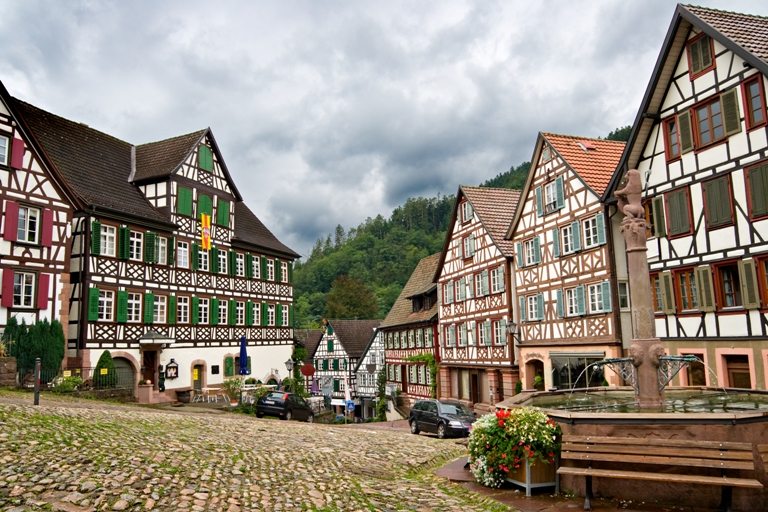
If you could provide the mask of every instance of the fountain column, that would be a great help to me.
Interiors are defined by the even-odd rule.
[[[659,408],[663,402],[663,393],[658,380],[659,357],[664,355],[664,347],[655,334],[655,318],[653,305],[647,256],[645,211],[641,203],[642,187],[639,170],[630,169],[622,181],[623,187],[615,191],[619,210],[625,215],[620,226],[626,243],[629,280],[633,337],[630,348],[630,356],[636,369],[636,400],[640,408]]]

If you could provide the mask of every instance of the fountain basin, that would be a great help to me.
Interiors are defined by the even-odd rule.
[[[497,408],[532,406],[542,409],[561,426],[564,433],[577,435],[610,436],[624,436],[648,439],[672,439],[743,442],[754,444],[753,456],[758,468],[757,477],[764,485],[763,490],[733,489],[733,510],[756,511],[768,511],[768,477],[757,452],[757,445],[768,443],[768,392],[749,390],[700,388],[666,388],[663,406],[655,410],[635,408],[634,391],[631,387],[617,388],[592,388],[572,391],[524,392],[497,404]],[[647,483],[624,480],[596,478],[593,483],[593,490],[597,496],[640,501],[665,505],[681,505],[704,510],[717,507],[720,497],[720,489],[713,486]],[[584,479],[565,475],[561,477],[560,488],[584,495]],[[679,499],[685,495],[684,503]]]

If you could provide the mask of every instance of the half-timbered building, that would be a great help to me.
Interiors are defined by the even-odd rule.
[[[324,320],[323,333],[316,350],[312,356],[315,368],[314,377],[322,394],[330,398],[331,406],[338,412],[344,412],[347,399],[352,400],[355,404],[355,416],[361,416],[360,400],[356,395],[356,368],[371,340],[376,334],[380,320]]]
[[[437,380],[436,369],[439,361],[437,321],[438,317],[437,290],[435,278],[441,255],[437,253],[420,260],[380,327],[383,336],[387,369],[387,385],[390,390],[398,389],[404,406],[409,407],[416,399],[437,397]]]
[[[520,194],[518,190],[461,186],[458,191],[444,247],[436,274],[439,297],[440,368],[439,397],[458,399],[481,407],[488,407],[514,394],[518,376],[518,371],[514,348],[510,343],[507,326],[512,320],[512,298],[509,283],[513,245],[505,236],[518,204]]]
[[[69,247],[69,233],[74,201],[73,195],[59,175],[51,169],[46,157],[15,110],[12,99],[4,85],[0,82],[0,212],[0,283],[0,330],[4,329],[9,319],[14,316],[19,323],[33,324],[40,320],[67,322],[70,290],[68,269]],[[32,370],[28,368],[19,371]]]
[[[678,4],[635,121],[625,153],[604,199],[610,200],[627,169],[637,168],[642,176],[647,227],[647,246],[656,319],[656,333],[671,355],[696,355],[703,361],[680,373],[679,384],[725,386],[768,389],[768,148],[768,116],[766,112],[766,77],[768,73],[768,18]],[[614,222],[620,222],[621,215],[614,215]]]
[[[602,385],[605,377],[618,385],[618,376],[604,375],[602,368],[588,368],[591,362],[623,355],[621,331],[616,310],[626,309],[627,279],[617,283],[601,197],[615,170],[624,148],[623,142],[545,133],[540,133],[534,150],[531,169],[522,193],[519,207],[507,234],[515,247],[514,285],[518,307],[515,336],[519,351],[521,378],[525,389],[566,388]]]
[[[383,336],[381,330],[377,329],[365,348],[355,368],[355,382],[356,384],[355,393],[360,403],[360,410],[362,419],[369,419],[375,417],[375,407],[378,396],[378,379],[380,374],[385,368],[385,360]]]
[[[298,255],[279,241],[246,206],[234,184],[210,129],[137,146],[15,99],[12,104],[57,173],[61,175],[79,203],[71,223],[69,240],[71,284],[67,330],[67,367],[91,369],[103,351],[110,351],[117,365],[155,387],[148,400],[171,399],[159,389],[160,370],[165,368],[165,387],[169,390],[198,389],[220,383],[237,371],[241,337],[247,341],[251,375],[266,382],[292,353],[292,262]]]

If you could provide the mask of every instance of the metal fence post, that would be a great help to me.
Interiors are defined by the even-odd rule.
[[[40,393],[41,371],[41,359],[36,357],[35,361],[34,380],[34,405],[39,405],[40,401]]]

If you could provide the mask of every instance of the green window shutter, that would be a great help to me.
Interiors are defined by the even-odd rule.
[[[148,263],[157,263],[156,248],[156,234],[153,232],[146,232],[144,238],[144,261]]]
[[[276,320],[275,322],[276,326],[282,326],[282,307],[284,307],[280,304],[276,304],[276,311],[275,316],[276,314]]]
[[[556,313],[558,318],[562,318],[564,315],[563,301],[563,297],[562,290],[558,289],[557,291],[556,289]]]
[[[338,379],[334,379],[333,382],[333,391],[335,392],[339,392],[340,390],[340,382]]]
[[[534,258],[534,262],[536,263],[540,263],[541,261],[541,253],[540,240],[539,236],[535,236],[533,240]]]
[[[723,122],[726,136],[732,135],[741,131],[741,118],[737,93],[737,86],[721,94],[721,100],[723,116]]]
[[[323,359],[322,362],[322,368],[325,372],[326,371],[329,369],[328,366],[328,359]]]
[[[117,291],[117,323],[123,323],[127,322],[128,295],[128,291]]]
[[[236,275],[236,260],[237,262],[236,252],[233,250],[228,250],[228,273],[231,277]]]
[[[219,300],[216,298],[211,298],[210,303],[209,315],[209,319],[210,325],[214,325],[214,326],[218,325],[219,311]]]
[[[219,260],[218,255],[219,249],[213,246],[210,251],[210,257],[209,266],[211,273],[219,273]]]
[[[88,301],[88,321],[97,321],[98,319],[99,292],[98,288],[89,288]]]
[[[597,232],[598,244],[602,245],[606,243],[606,234],[604,214],[600,212],[596,217]]]
[[[516,256],[516,263],[518,268],[522,268],[524,266],[523,263],[524,262],[523,255],[523,248],[522,243],[517,243],[515,244],[516,250],[515,248]]]
[[[604,312],[611,312],[612,310],[611,290],[611,286],[609,281],[604,281],[601,285],[601,290],[603,309]]]
[[[196,326],[199,322],[199,298],[193,296],[191,299],[191,323]]]
[[[743,260],[739,261],[739,269],[742,297],[743,304],[746,309],[757,309],[760,305],[760,301],[757,275],[754,261],[751,257]]]
[[[153,323],[154,313],[154,295],[151,293],[145,293],[143,306],[144,308],[144,323],[150,325]]]
[[[289,284],[293,283],[293,261],[289,261],[287,265],[288,271],[288,282]]]
[[[705,197],[705,214],[708,226],[718,226],[730,222],[732,219],[730,191],[728,175],[727,176],[707,181],[702,184]]]
[[[582,315],[586,313],[585,289],[583,285],[580,285],[576,287],[577,310],[577,314]]]
[[[261,325],[264,326],[268,326],[268,304],[262,301],[261,306]]]
[[[246,278],[251,279],[253,278],[253,255],[250,253],[246,253],[245,258],[245,270]]]
[[[173,266],[175,261],[176,238],[172,237],[168,242],[167,253],[167,263],[169,266]]]
[[[674,314],[676,306],[675,301],[674,286],[671,272],[667,271],[661,273],[660,277],[661,279],[662,291],[664,306],[663,311],[667,314]]]
[[[688,203],[688,197],[685,189],[683,189],[669,193],[668,205],[670,208],[670,234],[678,234],[690,232],[690,211]]]
[[[246,301],[245,308],[245,315],[246,325],[251,326],[254,324],[254,319],[253,302],[249,300],[250,301]]]
[[[333,365],[332,367],[334,371],[338,371],[339,369],[339,360],[337,359],[333,359],[333,362],[332,360]]]
[[[261,255],[261,270],[260,275],[262,280],[266,280],[267,278],[267,260],[266,256]]]
[[[223,226],[229,226],[230,201],[218,198],[217,203],[216,224]]]
[[[536,303],[537,309],[537,320],[543,320],[544,318],[544,300],[543,293],[538,293],[537,296],[536,300],[537,304]]]
[[[251,356],[247,356],[247,366],[248,374],[250,374],[252,370],[251,361]]]
[[[551,231],[552,235],[553,245],[553,256],[557,259],[560,255],[560,248],[559,229],[554,227]]]
[[[224,377],[233,377],[235,372],[234,371],[234,358],[230,356],[226,356],[224,360]]]
[[[213,159],[211,150],[207,145],[201,144],[198,149],[198,166],[202,169],[208,171],[213,171]]]
[[[281,262],[277,257],[274,261],[276,282],[281,282],[282,280],[282,267]]]
[[[212,216],[213,209],[212,204],[212,200],[210,196],[202,193],[198,193],[197,214],[198,220],[202,214],[206,214]]]
[[[168,324],[176,324],[177,311],[176,307],[177,303],[176,296],[171,294],[168,298],[168,302],[167,321]]]
[[[198,270],[199,262],[199,251],[200,249],[198,243],[191,243],[190,265],[192,270]]]
[[[662,237],[666,235],[666,231],[664,207],[664,200],[663,196],[659,196],[652,199],[651,206],[653,214],[654,232],[656,237]]]
[[[130,232],[128,226],[120,226],[118,230],[118,255],[119,259],[128,260],[129,254]]]
[[[236,302],[233,298],[228,301],[228,324],[231,325],[235,325],[236,323]]]
[[[519,300],[519,313],[520,321],[525,323],[527,314],[526,313],[526,301],[525,297],[520,297]]]
[[[542,190],[540,186],[536,187],[535,191],[536,201],[536,209],[537,217],[539,217],[543,216],[543,203]]]
[[[327,341],[327,352],[333,352],[334,350],[334,341],[332,338],[328,338]]]
[[[558,176],[555,181],[556,189],[556,208],[561,210],[564,206],[564,180],[562,176]]]
[[[699,296],[699,303],[701,311],[714,311],[715,307],[714,291],[711,268],[707,265],[703,265],[696,268],[695,276],[697,289]]]
[[[289,319],[290,327],[293,327],[294,325],[294,307],[295,306],[291,305],[286,306],[289,307]]]
[[[99,255],[101,247],[100,245],[101,223],[95,219],[91,224],[91,251],[93,255]]]
[[[678,115],[678,121],[681,153],[687,153],[694,149],[694,144],[690,110],[687,110]]]
[[[572,232],[572,244],[574,252],[577,252],[581,250],[580,221],[575,221],[571,224]]]
[[[193,215],[192,210],[192,189],[185,187],[180,186],[177,188],[176,209],[176,214],[182,215],[190,217]]]
[[[760,216],[768,214],[768,164],[764,164],[758,167],[750,169],[748,174],[749,182],[749,190],[752,216]]]

